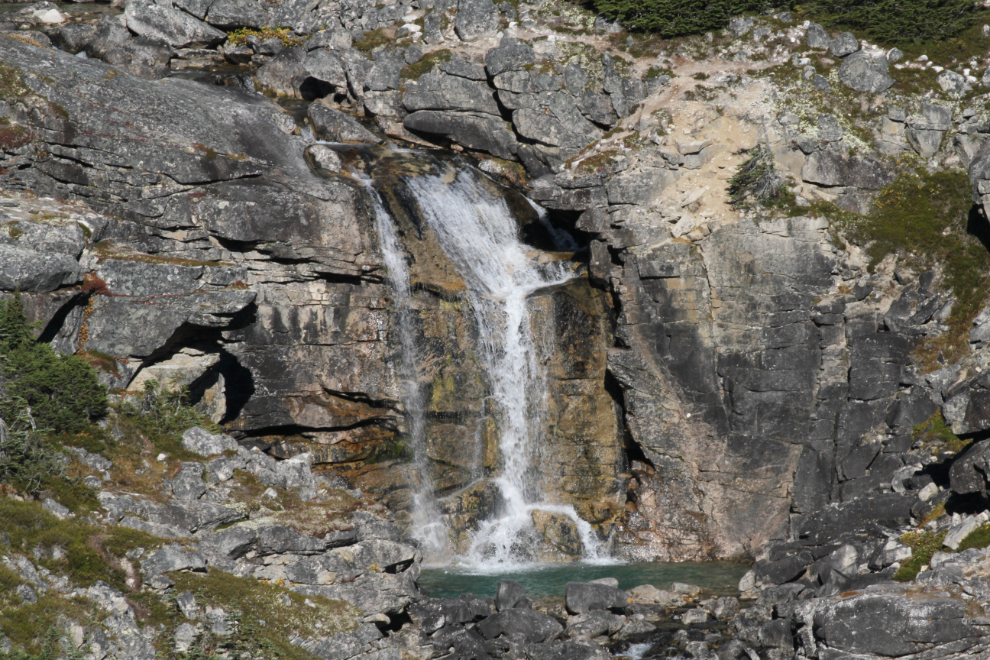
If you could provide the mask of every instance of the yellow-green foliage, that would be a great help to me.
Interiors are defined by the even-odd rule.
[[[241,651],[246,644],[256,650],[267,651],[266,656],[285,658],[289,660],[310,660],[313,656],[301,648],[292,645],[287,641],[296,634],[306,637],[324,637],[354,629],[360,612],[345,602],[318,596],[303,596],[278,585],[260,582],[252,578],[239,578],[214,570],[207,574],[189,573],[173,574],[176,593],[190,591],[195,595],[198,607],[220,607],[238,622],[239,633],[233,641],[207,637],[199,641],[197,648],[192,650],[203,655],[212,656],[218,651]]]
[[[968,549],[982,549],[990,546],[990,525],[984,525],[970,533],[960,544],[955,551],[942,546],[947,532],[936,533],[932,531],[914,532],[903,535],[900,540],[912,548],[912,557],[902,563],[901,567],[894,576],[895,580],[905,582],[913,580],[921,569],[930,563],[932,556],[937,552],[961,552]],[[943,505],[940,513],[945,513]]]
[[[284,46],[288,48],[300,45],[306,40],[293,34],[289,28],[281,27],[273,27],[267,26],[260,29],[242,28],[228,33],[228,40],[235,45],[246,45],[248,37],[256,37],[263,42],[272,39],[278,39]]]
[[[900,540],[912,549],[912,557],[902,563],[901,567],[894,576],[895,580],[905,582],[913,580],[921,569],[929,563],[933,555],[942,549],[942,544],[947,532],[939,532],[925,531],[923,532],[911,532],[903,535]]]

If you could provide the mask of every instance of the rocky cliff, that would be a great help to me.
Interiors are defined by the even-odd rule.
[[[969,226],[947,225],[941,235],[976,250],[990,193],[985,99],[974,76],[793,21],[789,14],[735,20],[725,32],[667,43],[620,32],[580,9],[483,1],[384,3],[143,3],[70,22],[55,7],[33,6],[15,14],[0,35],[0,290],[21,293],[41,340],[91,361],[111,389],[139,396],[151,379],[189,388],[197,408],[238,440],[241,451],[255,448],[281,462],[308,456],[316,471],[389,507],[407,541],[415,497],[425,479],[454,547],[463,551],[482,522],[504,506],[496,480],[504,473],[498,411],[480,358],[485,339],[474,314],[478,304],[409,182],[419,176],[453,182],[458,172],[471,171],[486,199],[510,211],[539,264],[566,262],[578,278],[531,294],[532,326],[550,349],[543,357],[547,395],[540,418],[538,473],[547,502],[570,505],[622,559],[760,559],[747,590],[812,581],[816,611],[793,604],[801,590],[769,596],[788,604],[758,625],[791,626],[802,647],[875,654],[880,647],[857,647],[817,619],[833,620],[844,606],[822,561],[846,577],[850,568],[889,579],[907,558],[872,559],[911,526],[985,510],[978,443],[957,459],[949,444],[981,439],[988,427],[983,279],[928,245],[899,246],[868,229],[904,192],[899,181],[958,180],[967,167],[975,206],[959,194]],[[756,153],[787,186],[777,206],[729,202],[724,191]],[[409,328],[404,328],[374,215],[383,209],[395,224],[409,272]],[[572,558],[582,552],[573,520],[533,514],[553,550],[547,557]],[[403,375],[403,331],[419,346],[414,386],[422,411],[411,406]],[[864,608],[908,608],[899,592],[854,601]],[[957,637],[985,644],[982,622],[965,620]],[[148,510],[130,511],[147,525],[168,525]],[[410,446],[422,412],[423,448]],[[836,569],[841,548],[853,547],[854,558]],[[936,426],[947,430],[932,443],[923,434]]]

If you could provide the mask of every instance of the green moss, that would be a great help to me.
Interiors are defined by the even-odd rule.
[[[923,567],[929,564],[932,556],[942,549],[942,544],[947,532],[938,533],[929,531],[913,532],[905,534],[901,537],[901,541],[912,548],[912,557],[902,563],[901,567],[894,576],[894,580],[902,582],[912,581]]]
[[[951,428],[946,424],[941,411],[937,411],[930,419],[914,427],[912,431],[912,444],[919,443],[924,449],[933,449],[937,453],[946,451],[957,454],[974,441],[972,438],[962,439],[952,433]]]
[[[985,525],[970,533],[967,537],[964,538],[957,549],[957,553],[969,549],[982,549],[990,546],[990,525]]]
[[[401,71],[401,78],[409,80],[417,80],[440,63],[450,61],[451,57],[451,50],[443,49],[431,53],[425,56],[415,63],[405,66]]]
[[[25,96],[31,92],[24,82],[20,71],[16,68],[0,62],[0,99],[8,103],[12,103]]]

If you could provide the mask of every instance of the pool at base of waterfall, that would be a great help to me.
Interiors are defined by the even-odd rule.
[[[454,597],[469,592],[481,597],[493,597],[499,581],[509,579],[521,582],[530,598],[563,597],[566,582],[577,581],[583,582],[603,578],[616,578],[621,589],[629,589],[642,584],[649,584],[661,589],[669,589],[675,581],[699,586],[708,594],[721,596],[738,595],[738,582],[749,568],[747,564],[728,562],[691,562],[677,563],[655,562],[617,563],[595,563],[583,561],[563,564],[541,564],[522,567],[507,567],[503,572],[493,568],[472,569],[465,567],[434,567],[424,568],[418,583],[433,598]]]

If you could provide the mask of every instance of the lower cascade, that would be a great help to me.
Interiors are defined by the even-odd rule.
[[[405,176],[401,182],[417,205],[419,216],[429,227],[468,288],[465,294],[478,337],[477,358],[487,385],[484,405],[491,407],[498,435],[499,466],[494,481],[501,499],[492,516],[479,521],[469,546],[455,557],[446,540],[426,469],[422,395],[416,384],[404,386],[406,411],[419,482],[413,504],[412,533],[425,547],[428,562],[452,562],[466,568],[487,567],[494,570],[535,561],[542,538],[534,528],[533,513],[561,516],[571,521],[578,534],[584,559],[602,559],[602,545],[589,523],[579,517],[573,506],[547,501],[540,462],[544,457],[545,414],[547,395],[546,365],[554,349],[553,337],[546,327],[547,320],[529,308],[532,293],[567,283],[576,277],[573,263],[559,259],[539,260],[541,253],[519,241],[520,225],[505,201],[482,184],[483,175],[470,167],[448,167],[445,173]],[[394,226],[374,193],[379,216],[375,223],[389,270],[389,282],[399,310],[409,310],[409,274],[396,242]],[[402,322],[402,379],[414,379],[418,357],[406,320]],[[554,239],[569,247],[570,237],[562,231]],[[460,448],[465,454],[480,455],[480,446]],[[400,311],[400,318],[408,317],[408,311]],[[476,478],[484,478],[480,470],[475,470]]]

